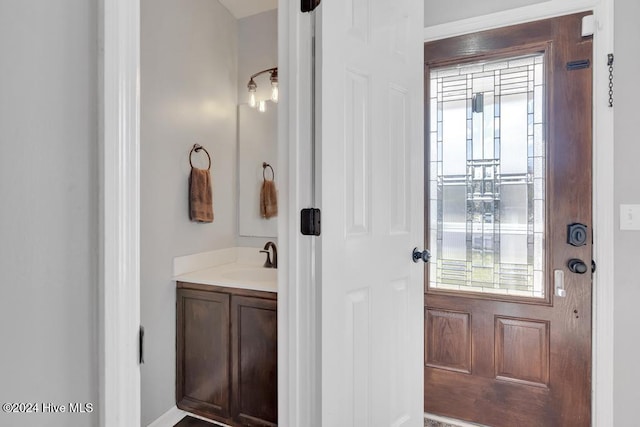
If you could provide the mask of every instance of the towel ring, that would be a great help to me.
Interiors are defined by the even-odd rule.
[[[211,158],[207,150],[202,146],[196,143],[197,144],[194,144],[189,154],[189,159],[190,165],[192,168],[194,167],[192,163],[192,155],[194,151],[198,153],[202,149],[206,154],[209,162],[207,170],[211,170]]]
[[[266,168],[272,169],[271,170],[272,176],[271,180],[273,181],[275,178],[275,174],[273,169],[271,165],[265,162],[264,161],[262,165],[263,167],[263,180],[267,181],[266,174]]]

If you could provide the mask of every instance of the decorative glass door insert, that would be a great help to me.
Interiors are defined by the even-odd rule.
[[[545,214],[545,84],[544,53],[492,61],[435,68],[430,71],[430,92],[429,241],[432,254],[428,285],[430,289],[504,295],[519,297],[545,298],[544,276]]]

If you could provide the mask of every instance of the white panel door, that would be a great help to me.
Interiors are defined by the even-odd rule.
[[[423,265],[411,262],[412,248],[423,243],[423,45],[422,40],[423,0],[324,0],[318,10],[319,75],[320,198],[323,218],[319,266],[322,312],[321,330],[322,342],[322,426],[421,426],[423,422]]]

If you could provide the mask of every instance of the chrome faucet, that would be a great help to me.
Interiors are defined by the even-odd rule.
[[[278,263],[277,258],[277,247],[275,243],[271,241],[268,241],[265,245],[263,249],[265,249],[260,251],[261,253],[265,253],[267,254],[267,258],[264,264],[265,269],[266,268],[277,268]],[[270,256],[271,254],[269,250],[271,248],[273,251],[273,261],[272,261]]]

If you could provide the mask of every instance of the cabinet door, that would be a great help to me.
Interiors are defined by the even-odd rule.
[[[176,394],[177,406],[182,409],[213,418],[228,418],[230,411],[230,358],[229,313],[229,295],[214,292],[178,289],[177,298],[177,373]]]
[[[277,304],[275,300],[249,297],[232,296],[231,305],[232,315],[232,380],[233,406],[233,420],[245,426],[277,426]]]

